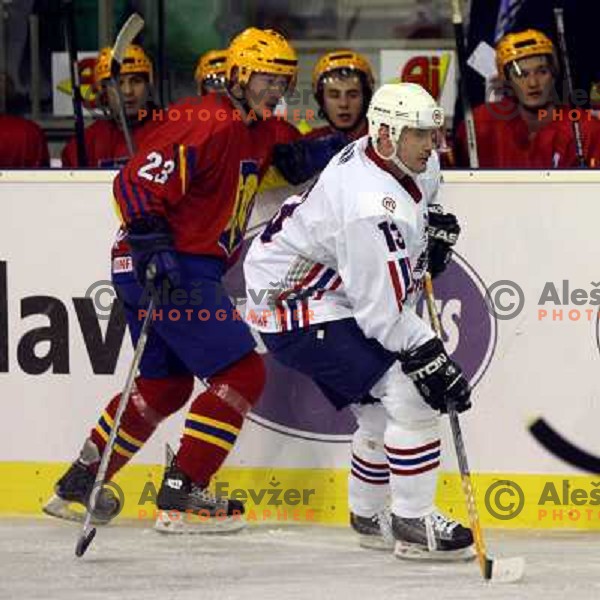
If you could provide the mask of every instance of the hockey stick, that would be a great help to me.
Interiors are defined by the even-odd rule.
[[[74,0],[64,0],[64,11],[66,19],[65,27],[66,41],[69,58],[69,63],[75,126],[75,131],[77,151],[77,162],[79,167],[88,167],[87,153],[85,143],[85,128],[83,116],[81,88],[80,87],[80,76],[77,58],[77,44],[74,9]]]
[[[129,155],[132,156],[135,152],[131,134],[128,123],[123,100],[120,88],[119,77],[125,52],[127,48],[144,27],[144,20],[139,14],[133,13],[124,24],[116,38],[112,51],[111,68],[111,84],[117,97],[118,111],[118,116],[124,135]]]
[[[95,512],[98,496],[103,487],[117,434],[120,426],[121,419],[126,407],[132,390],[139,366],[146,344],[155,305],[155,299],[153,295],[147,307],[147,312],[144,319],[124,388],[121,394],[110,435],[104,449],[97,473],[88,502],[85,519],[76,546],[75,553],[77,557],[83,556],[96,534],[96,528],[91,526],[91,520]],[[148,277],[148,281],[150,284],[154,277]]]
[[[567,83],[567,87],[569,95],[569,105],[574,100],[574,91],[570,60],[567,46],[564,21],[564,9],[559,7],[554,9],[554,15],[557,29],[558,37]],[[580,167],[585,168],[587,167],[585,160],[583,145],[583,140],[580,122],[577,120],[571,120],[572,129],[574,134],[577,157]]]
[[[79,557],[83,556],[96,534],[96,528],[91,526],[91,522],[96,506],[98,495],[103,487],[110,459],[122,416],[127,404],[144,350],[146,343],[155,303],[153,296],[149,303],[127,379],[117,408],[111,433],[105,447],[90,496],[82,529],[76,545],[75,554]],[[144,20],[135,12],[126,22],[118,34],[113,47],[111,65],[111,80],[117,94],[120,118],[130,157],[134,152],[132,141],[127,122],[118,79],[125,51],[144,26]],[[155,274],[148,272],[148,282],[153,280]]]
[[[524,571],[524,559],[519,557],[500,559],[492,559],[487,553],[476,504],[475,494],[471,479],[463,437],[458,414],[454,405],[449,403],[448,412],[459,468],[463,490],[466,500],[470,526],[473,533],[475,548],[482,575],[485,580],[502,583],[514,582],[522,578]],[[442,340],[442,329],[436,308],[431,275],[426,273],[424,281],[424,289],[427,306],[432,326],[437,336]]]
[[[458,67],[458,71],[460,83],[460,95],[463,108],[467,139],[470,168],[475,169],[479,168],[479,163],[476,132],[475,124],[466,81],[467,65],[466,46],[461,4],[460,0],[452,0],[452,17],[457,51]]]
[[[586,451],[572,443],[557,431],[543,418],[539,417],[529,425],[529,430],[533,437],[548,451],[558,458],[580,469],[596,474],[600,474],[600,457]]]
[[[164,0],[158,0],[157,12],[158,14],[158,37],[157,43],[158,61],[158,83],[159,101],[162,107],[168,104],[167,100],[169,96],[168,91],[168,80],[166,76],[167,71],[166,62],[165,42],[166,38],[166,9]]]

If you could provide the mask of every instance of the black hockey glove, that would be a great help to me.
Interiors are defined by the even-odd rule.
[[[301,139],[293,143],[275,145],[273,151],[273,163],[288,182],[293,185],[298,185],[307,181],[322,171],[333,156],[339,152],[348,142],[347,138],[341,133],[333,133],[322,137],[313,139]]]
[[[165,219],[158,217],[152,217],[144,219],[136,220],[129,225],[127,231],[127,239],[131,247],[132,260],[136,278],[143,287],[147,282],[150,272],[152,276],[154,286],[159,287],[166,278],[173,288],[180,284],[180,268],[176,253],[173,247],[172,235]]]
[[[447,412],[448,403],[454,403],[458,412],[463,412],[471,407],[470,397],[471,391],[469,383],[463,375],[461,368],[449,358],[439,338],[433,338],[426,343],[411,351],[405,352],[400,355],[400,360],[403,372],[411,378],[424,400],[435,410],[439,410],[443,413]]]
[[[450,213],[444,214],[442,207],[437,204],[431,204],[428,210],[428,255],[429,271],[434,278],[443,272],[446,268],[451,259],[452,253],[452,246],[454,246],[460,233],[460,228],[456,216]]]

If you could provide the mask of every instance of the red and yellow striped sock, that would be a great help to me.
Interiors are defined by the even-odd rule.
[[[127,463],[149,438],[162,420],[182,407],[187,401],[193,388],[193,377],[182,376],[160,379],[147,379],[138,377],[122,418],[107,473],[108,480]],[[110,402],[100,417],[90,436],[102,455],[113,427],[120,397],[118,393]]]
[[[214,474],[218,470],[233,447],[242,426],[244,418],[237,410],[209,390],[196,397],[192,404],[186,419],[180,447],[177,457],[177,465],[198,485],[206,486]]]

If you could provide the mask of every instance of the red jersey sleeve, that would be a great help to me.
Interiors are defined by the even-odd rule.
[[[479,105],[472,110],[477,146],[478,159],[480,168],[505,168],[510,167],[511,163],[506,163],[506,153],[510,154],[509,146],[511,138],[515,135],[510,124],[514,120],[510,112],[512,105],[503,101],[498,103]],[[460,168],[470,168],[469,148],[466,126],[464,118],[457,127],[455,138],[455,154],[456,166]],[[503,111],[507,114],[508,119],[502,117]]]
[[[289,143],[297,140],[302,136],[301,132],[292,124],[285,120],[274,119],[274,137],[275,135],[274,143]]]
[[[26,119],[9,115],[0,115],[0,126],[3,134],[0,140],[0,166],[4,168],[37,168],[49,166],[49,153],[45,135],[42,129],[35,123]]]
[[[196,133],[193,140],[188,143],[178,141],[185,140],[186,136],[181,134],[182,125],[178,123],[170,123],[159,130],[158,141],[146,143],[143,148],[135,154],[114,180],[113,191],[125,222],[150,216],[166,216],[170,208],[175,207],[188,191],[191,181],[201,176],[200,167],[207,152],[218,152],[219,141],[227,132],[217,132],[207,123],[200,134]]]

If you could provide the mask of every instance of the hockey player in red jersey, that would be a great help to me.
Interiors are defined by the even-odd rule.
[[[197,86],[198,95],[201,96],[211,93],[224,91],[226,83],[225,70],[227,54],[227,50],[210,50],[202,55],[198,60],[194,76]]]
[[[0,168],[37,168],[49,166],[49,155],[47,143],[43,130],[35,123],[24,118],[3,114],[0,118]]]
[[[96,121],[85,130],[85,143],[88,167],[114,168],[123,165],[130,158],[124,134],[118,116],[118,100],[115,92],[107,83],[111,76],[110,67],[112,50],[108,47],[100,51],[95,67],[94,76],[96,91],[100,98],[100,104],[106,112],[106,116]],[[161,120],[155,118],[159,108],[152,102],[153,65],[141,46],[131,45],[126,51],[119,79],[124,105],[134,147],[139,147],[152,135]],[[62,150],[62,167],[78,167],[76,138],[72,138]]]
[[[371,66],[365,56],[350,50],[336,50],[325,54],[316,62],[312,75],[312,90],[320,109],[319,114],[328,121],[328,125],[313,130],[305,136],[309,138],[321,136],[338,132],[344,134],[349,142],[367,133],[366,112],[373,92],[374,78]]]
[[[557,56],[552,41],[540,31],[530,29],[522,32],[508,34],[498,42],[496,56],[499,76],[504,92],[508,92],[500,102],[489,102],[474,109],[473,114],[475,125],[480,168],[571,168],[579,166],[573,129],[568,117],[569,108],[556,103],[556,87],[559,73]],[[595,120],[582,119],[580,125],[582,130],[584,155],[587,163],[591,162],[593,148],[598,146],[600,135],[600,124]],[[457,166],[469,167],[465,126],[463,122],[457,130]]]
[[[203,381],[207,389],[191,401],[178,452],[168,463],[157,501],[160,511],[155,528],[165,532],[231,531],[243,527],[243,504],[210,494],[207,485],[232,449],[247,413],[260,397],[265,379],[264,367],[248,327],[235,311],[220,281],[242,241],[260,178],[269,165],[277,128],[262,119],[271,113],[283,95],[294,85],[297,71],[296,53],[283,37],[275,31],[250,28],[235,38],[229,47],[227,65],[227,94],[212,94],[172,108],[181,112],[180,121],[165,121],[153,141],[137,152],[115,179],[114,190],[125,226],[126,239],[116,245],[113,256],[113,281],[124,306],[134,345],[139,337],[141,319],[151,294],[162,291],[134,390],[122,418],[108,472],[110,478],[139,450],[163,419],[183,407],[191,395],[195,377]],[[111,400],[85,443],[79,458],[56,484],[55,495],[45,506],[45,511],[59,517],[72,518],[69,502],[86,503],[100,456],[110,435],[119,395]],[[100,497],[96,520],[108,521],[119,509],[118,502],[107,488]]]
[[[322,170],[331,158],[349,142],[367,133],[366,111],[373,93],[374,79],[372,69],[367,59],[355,51],[342,49],[326,53],[316,62],[312,76],[312,90],[319,107],[319,115],[327,120],[328,124],[308,132],[299,140],[293,143],[276,147],[274,162],[285,179],[290,183],[295,185],[303,183]]]

